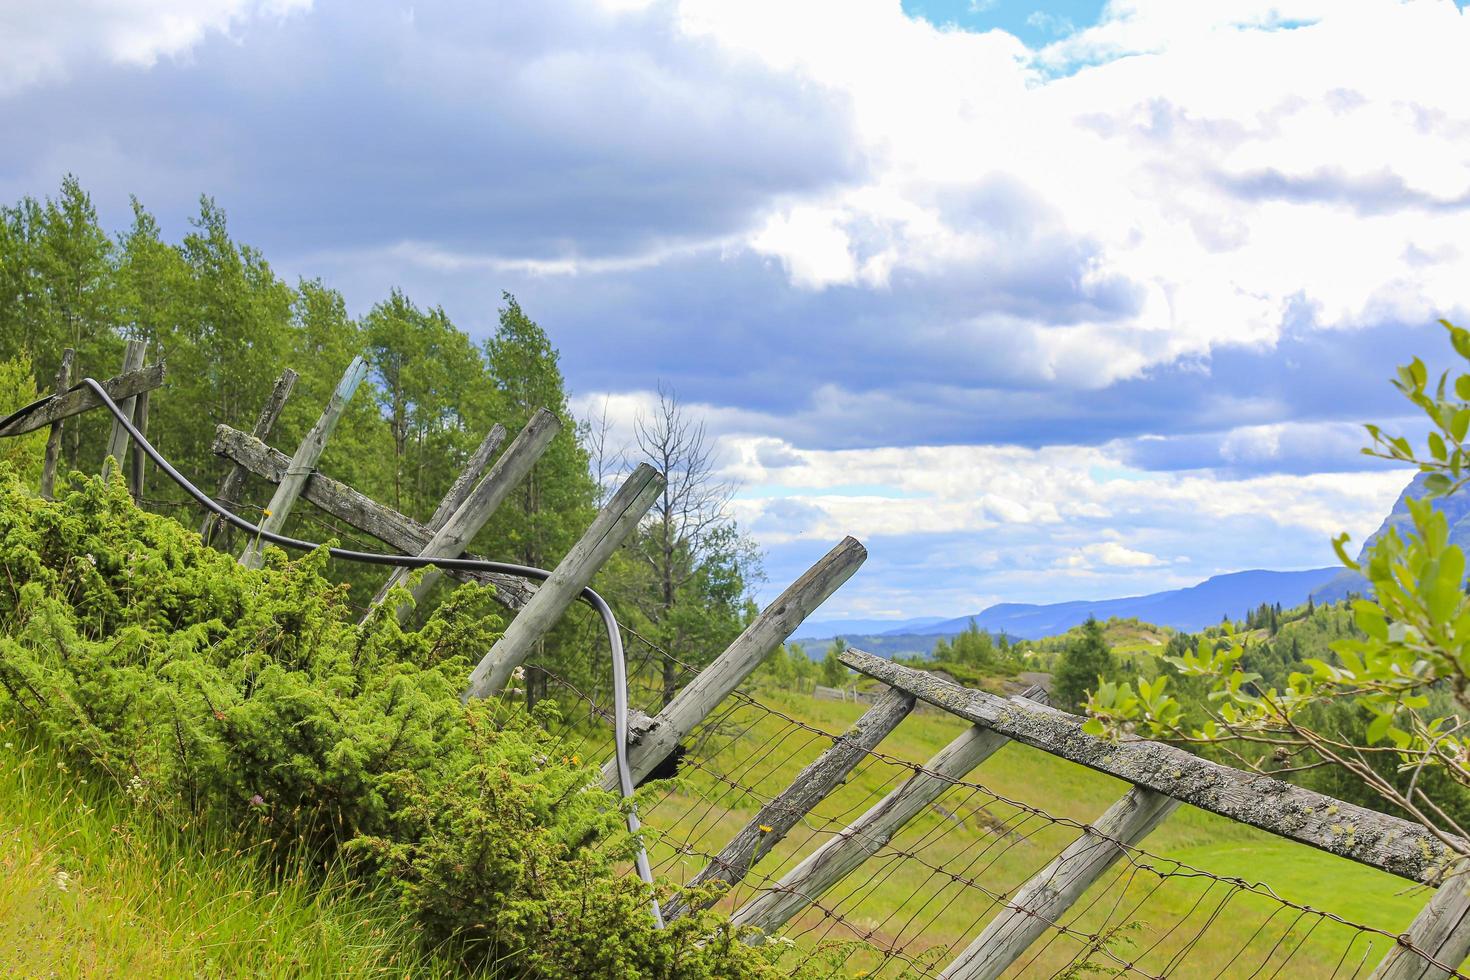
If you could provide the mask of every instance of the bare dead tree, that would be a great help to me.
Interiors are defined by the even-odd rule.
[[[703,421],[689,418],[672,388],[660,383],[657,402],[647,415],[640,413],[635,420],[636,454],[666,474],[664,491],[649,512],[641,555],[655,578],[656,601],[645,611],[655,623],[667,624],[682,589],[716,548],[729,547],[732,524],[727,508],[738,487],[716,475],[713,451]],[[678,670],[675,660],[682,646],[677,636],[665,636],[670,652],[662,657],[662,698],[666,705],[676,694]]]
[[[588,452],[590,468],[595,482],[598,508],[604,505],[611,491],[608,483],[612,477],[627,470],[628,446],[624,444],[614,448],[609,445],[613,427],[609,412],[610,397],[605,395],[599,416],[585,423],[584,444]]]

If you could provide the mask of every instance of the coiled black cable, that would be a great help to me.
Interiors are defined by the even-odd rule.
[[[310,551],[320,548],[321,544],[266,531],[218,503],[189,481],[151,444],[96,380],[88,377],[71,387],[67,392],[89,389],[127,431],[140,450],[200,505],[232,525],[265,541],[287,548]],[[615,759],[621,796],[628,801],[627,826],[636,838],[640,825],[631,801],[634,790],[627,754],[628,706],[626,664],[620,630],[613,613],[604,599],[588,586],[578,596],[598,613],[607,633],[612,663],[614,696]],[[334,558],[369,564],[411,568],[435,567],[445,570],[498,573],[543,582],[552,575],[548,570],[517,564],[477,559],[394,555],[330,547],[326,550]],[[52,395],[18,409],[0,421],[0,431],[51,401]],[[654,882],[646,851],[640,840],[635,862],[640,878],[652,888]],[[656,896],[652,900],[652,914],[659,929],[664,923]]]

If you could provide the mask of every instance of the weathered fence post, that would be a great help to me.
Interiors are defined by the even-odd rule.
[[[143,494],[145,474],[146,456],[141,446],[135,443],[131,446],[131,465],[129,477],[130,491],[135,501],[140,500]],[[143,392],[137,397],[132,418],[134,426],[142,436],[146,438],[147,432],[150,397],[150,392]]]
[[[507,433],[504,426],[497,423],[492,427],[439,503],[426,526],[436,537],[466,501]],[[410,571],[405,568],[395,568],[371,601],[364,621],[372,615],[372,609],[383,601],[388,591],[406,578]],[[400,619],[410,607],[406,605],[398,608]],[[430,555],[430,545],[419,553],[421,557]],[[419,591],[415,590],[415,605],[421,598]],[[425,579],[434,574],[434,570],[426,570]],[[441,556],[449,556],[447,552],[435,552]]]
[[[255,438],[263,440],[268,436],[293,388],[298,376],[294,370],[287,367],[276,381],[252,431]],[[228,508],[234,506],[234,497],[244,483],[248,471],[241,463],[234,463],[223,478],[214,498]],[[211,512],[207,512],[200,527],[200,533],[207,545],[217,534],[226,533],[231,526],[221,518]]]
[[[43,466],[40,483],[40,493],[43,498],[49,500],[54,497],[54,484],[63,434],[64,419],[59,419],[52,423],[45,447]],[[58,396],[70,386],[71,371],[76,351],[69,347],[63,350],[53,392]]]
[[[481,482],[462,497],[461,501],[435,531],[434,537],[419,554],[425,557],[459,557],[513,489],[523,480],[560,430],[562,422],[552,413],[542,408],[533,416]],[[396,610],[400,620],[425,598],[441,574],[440,570],[429,568],[412,590],[413,604],[404,603]],[[407,576],[407,569],[395,570],[373,601],[373,606],[382,602],[389,589]],[[504,427],[497,425],[494,433],[496,446],[505,437]],[[494,447],[483,455],[488,458]]]
[[[1470,955],[1470,862],[1461,861],[1448,875],[1413,921],[1404,937],[1409,945],[1401,943],[1393,947],[1377,967],[1370,980],[1446,980]]]
[[[494,454],[504,440],[506,433],[504,425],[496,423],[491,428],[437,506],[426,526],[437,532],[442,527],[467,499],[490,464]]]
[[[367,363],[360,357],[355,357],[348,367],[320,418],[301,442],[271,500],[260,526],[262,531],[274,533],[280,532],[351,398],[367,373]],[[240,565],[257,569],[262,564],[263,544],[258,535],[250,541],[240,559]]]
[[[983,931],[941,974],[941,980],[995,980],[1045,931],[1054,926],[1058,919],[1125,853],[1124,848],[1136,846],[1180,804],[1174,799],[1135,785],[1053,861],[1024,884]]]
[[[790,871],[782,879],[734,913],[731,921],[738,926],[752,926],[767,934],[774,932],[885,846],[905,824],[1009,741],[984,727],[973,726],[957,737],[896,789]]]
[[[636,785],[658,764],[779,645],[787,639],[809,615],[855,572],[867,558],[866,548],[854,538],[848,536],[774,600],[738,638],[670,702],[628,748],[629,765]],[[602,770],[602,786],[615,789],[618,778],[614,761],[609,761]]]
[[[648,464],[641,463],[598,515],[593,523],[542,584],[471,674],[464,700],[491,696],[503,689],[513,670],[524,662],[536,641],[548,631],[589,583],[597,570],[641,520],[663,487],[665,478]]]
[[[126,458],[129,436],[126,428],[120,419],[114,419],[101,474],[105,480],[109,477],[114,463],[120,467]],[[121,374],[142,370],[146,352],[146,343],[139,340],[128,340],[126,344]],[[137,396],[130,396],[118,402],[118,406],[124,416],[131,419],[133,415]]]
[[[685,886],[692,889],[716,880],[733,886],[741,881],[758,860],[771,851],[800,820],[841,783],[847,776],[913,709],[916,700],[910,695],[890,688],[855,724],[797,776],[788,788],[761,809],[702,871]],[[663,908],[666,920],[670,921],[689,911],[677,894]]]

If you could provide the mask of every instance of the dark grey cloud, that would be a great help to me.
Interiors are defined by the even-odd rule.
[[[1386,170],[1362,174],[1352,174],[1339,167],[1323,167],[1306,174],[1290,174],[1269,167],[1237,174],[1217,173],[1214,178],[1217,185],[1236,198],[1253,201],[1272,200],[1298,204],[1324,203],[1344,206],[1365,217],[1411,209],[1433,212],[1456,212],[1470,210],[1470,188],[1455,196],[1442,198],[1411,187],[1400,175]]]
[[[819,292],[791,287],[780,264],[745,253],[689,255],[646,270],[562,277],[501,274],[481,281],[420,269],[403,269],[411,292],[442,299],[457,321],[480,333],[491,329],[499,288],[509,288],[552,333],[573,386],[581,392],[651,389],[662,379],[689,399],[771,415],[767,431],[805,449],[984,443],[1100,445],[1154,434],[1165,442],[1132,447],[1139,465],[1163,469],[1213,467],[1225,474],[1359,468],[1358,443],[1346,437],[1361,423],[1402,417],[1406,404],[1388,382],[1395,366],[1422,355],[1436,372],[1448,366],[1445,332],[1437,324],[1385,322],[1355,330],[1320,329],[1306,304],[1290,312],[1278,343],[1269,347],[1219,346],[1210,354],[1152,368],[1141,376],[1089,390],[1040,378],[1033,367],[1047,335],[1003,318],[988,323],[973,314],[1005,303],[1080,304],[1076,264],[1022,284],[989,279],[985,268],[945,278],[896,278],[886,291],[836,286]],[[1224,459],[1219,452],[1232,429],[1288,422],[1341,425],[1330,445],[1290,436],[1280,457]],[[362,295],[376,297],[388,270],[378,270],[362,281]],[[834,404],[823,392],[830,387],[846,394]]]
[[[440,3],[413,6],[322,0],[310,14],[243,26],[234,39],[213,35],[180,61],[166,60],[149,70],[93,65],[60,82],[0,100],[0,127],[27,137],[0,144],[0,190],[9,198],[52,190],[65,171],[75,171],[115,221],[124,219],[128,193],[136,193],[171,226],[179,228],[201,192],[213,195],[231,211],[237,230],[275,256],[421,240],[443,248],[520,258],[626,255],[676,242],[704,240],[744,230],[773,195],[811,192],[857,174],[842,103],[676,36],[661,4],[635,15],[611,15],[586,2]]]

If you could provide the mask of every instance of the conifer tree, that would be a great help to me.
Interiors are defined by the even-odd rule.
[[[1070,640],[1064,649],[1052,681],[1052,695],[1055,706],[1078,714],[1086,703],[1088,692],[1096,689],[1100,677],[1106,679],[1115,673],[1116,665],[1105,638],[1102,626],[1095,618],[1091,617],[1082,626],[1080,635]]]

